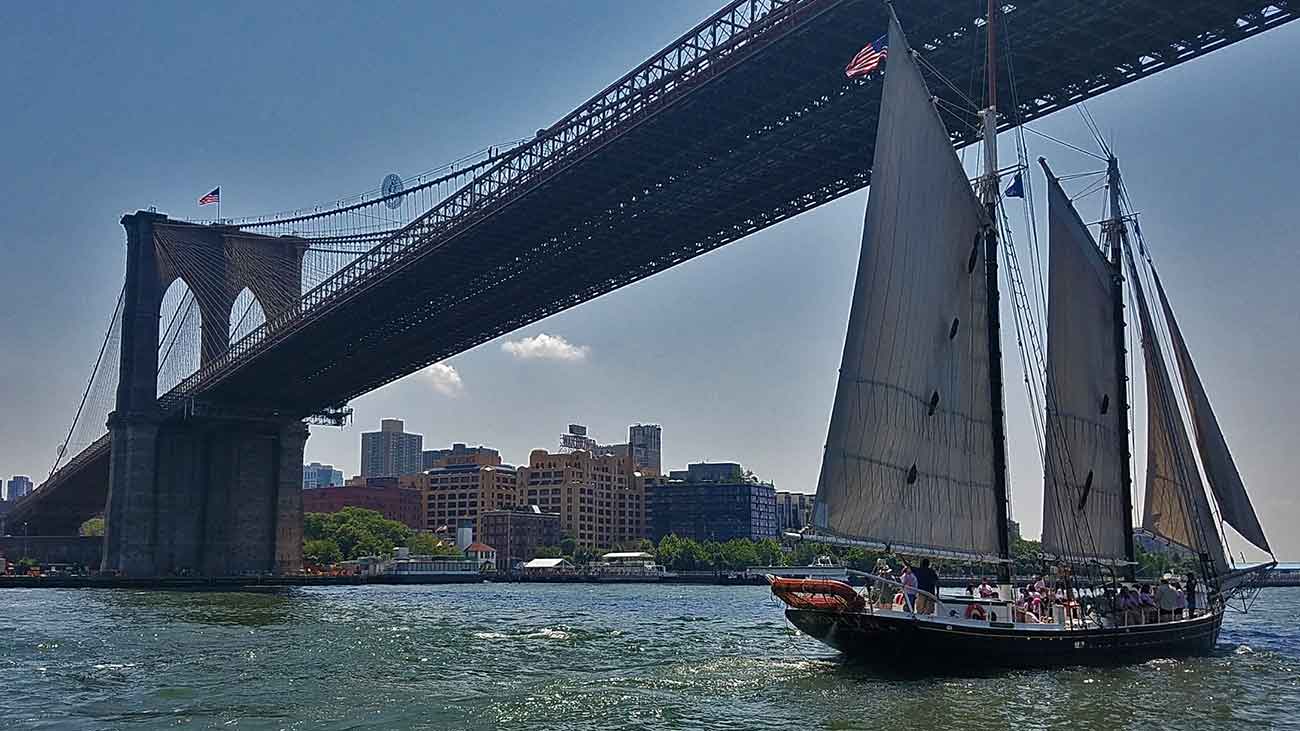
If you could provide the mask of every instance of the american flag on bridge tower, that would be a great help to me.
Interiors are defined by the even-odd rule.
[[[220,199],[220,187],[218,186],[208,193],[198,199],[198,205],[202,206],[210,204],[219,203]]]
[[[861,78],[876,70],[887,57],[887,48],[888,44],[887,35],[877,39],[862,49],[850,62],[845,69],[846,77],[851,78]]]

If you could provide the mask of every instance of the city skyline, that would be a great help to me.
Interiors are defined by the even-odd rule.
[[[489,144],[525,136],[562,114],[715,9],[716,4],[677,2],[651,8],[611,7],[411,9],[382,19],[332,9],[315,14],[313,33],[290,33],[302,12],[239,5],[204,21],[213,39],[145,39],[118,59],[104,52],[126,28],[177,21],[178,9],[129,4],[119,9],[50,9],[28,16],[5,10],[5,78],[17,92],[1,157],[25,182],[9,181],[0,208],[12,223],[3,260],[14,305],[0,315],[1,405],[25,418],[0,425],[0,470],[43,478],[68,425],[123,272],[120,212],[153,205],[177,217],[199,217],[193,198],[221,183],[226,215],[262,213],[372,187],[386,171],[418,172]],[[783,491],[814,491],[851,293],[865,193],[859,192],[701,258],[510,334],[355,400],[355,422],[343,430],[313,427],[304,457],[360,474],[357,434],[396,414],[431,444],[490,444],[512,457],[555,445],[545,437],[567,422],[585,423],[598,435],[620,434],[636,420],[664,426],[663,465],[730,459],[750,466]],[[1300,66],[1300,28],[1288,26],[1115,91],[1089,104],[1117,149],[1187,336],[1264,523],[1282,558],[1300,556],[1300,539],[1286,529],[1300,514],[1286,478],[1295,471],[1293,413],[1300,405],[1287,366],[1300,351],[1293,319],[1298,303],[1291,283],[1300,273],[1288,217],[1290,163],[1275,151],[1297,146],[1297,99],[1287,94],[1288,70]],[[1007,345],[1014,513],[1030,536],[1039,532],[1041,477],[1014,347]],[[400,77],[407,96],[361,112],[330,102],[322,90],[370,77]],[[153,87],[176,89],[190,111],[181,118],[120,103]],[[215,38],[239,32],[266,46],[262,55],[225,59],[216,79],[201,71],[208,58],[226,58]],[[1060,169],[1091,170],[1097,164],[1031,137],[1030,155],[1047,154]],[[1084,139],[1075,112],[1066,110],[1032,127],[1076,142]],[[488,27],[501,35],[495,51],[477,47],[457,35]],[[410,79],[407,68],[463,69],[467,59],[474,71]],[[368,60],[359,68],[327,52],[342,43]],[[286,34],[305,45],[298,61],[271,41]],[[582,47],[590,62],[575,69],[557,48]],[[32,79],[18,78],[26,58],[48,58]],[[555,45],[537,42],[535,27],[549,28]],[[221,112],[229,104],[250,110],[243,118]],[[78,117],[78,128],[50,122]],[[586,24],[556,22],[572,13]],[[178,58],[162,68],[150,58]],[[429,28],[445,44],[427,43]],[[60,88],[76,105],[51,94]]]

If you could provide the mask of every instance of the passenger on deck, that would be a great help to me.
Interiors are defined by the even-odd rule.
[[[1177,593],[1175,612],[1175,617],[1179,619],[1186,617],[1187,601],[1186,593],[1179,582],[1175,581],[1171,583]]]
[[[1188,573],[1186,579],[1186,586],[1185,593],[1186,595],[1187,609],[1186,615],[1190,618],[1195,616],[1197,607],[1197,579],[1195,573]]]
[[[1122,624],[1127,625],[1137,623],[1137,620],[1140,615],[1140,602],[1134,590],[1129,587],[1125,586],[1120,589],[1119,605],[1122,618]]]
[[[904,564],[899,582],[903,584],[904,590],[904,606],[907,612],[916,612],[916,607],[917,586],[918,581],[916,576],[909,565]]]
[[[1150,584],[1143,584],[1140,588],[1138,595],[1139,606],[1142,616],[1143,623],[1150,623],[1155,620],[1155,616],[1158,610]]]
[[[997,596],[997,590],[992,586],[987,578],[985,578],[978,588],[979,596],[982,598],[993,598]]]
[[[1174,613],[1177,608],[1177,592],[1171,584],[1168,577],[1162,577],[1157,587],[1153,600],[1159,611],[1159,621],[1164,622],[1171,621],[1174,617]]]
[[[923,614],[934,614],[936,608],[933,596],[937,596],[939,589],[939,577],[936,571],[931,567],[929,559],[923,559],[919,567],[915,570],[914,575],[918,591],[917,598],[917,612]]]

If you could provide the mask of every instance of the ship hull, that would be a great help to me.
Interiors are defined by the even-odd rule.
[[[786,617],[804,633],[836,649],[854,661],[892,669],[948,670],[959,668],[995,669],[1000,668],[1045,668],[1078,665],[1109,665],[1131,663],[1157,658],[1202,655],[1210,653],[1217,641],[1223,615],[1219,612],[1188,620],[1159,624],[1067,631],[955,621],[951,623],[894,612],[845,611],[787,608]]]

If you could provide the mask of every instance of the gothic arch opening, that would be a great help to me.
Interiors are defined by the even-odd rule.
[[[178,278],[171,283],[163,297],[160,309],[157,382],[157,391],[160,396],[173,388],[199,368],[201,360],[201,340],[202,318],[199,304],[191,290],[182,279]]]
[[[261,303],[249,288],[245,287],[236,297],[230,313],[229,324],[229,341],[232,345],[266,322],[265,313]]]

